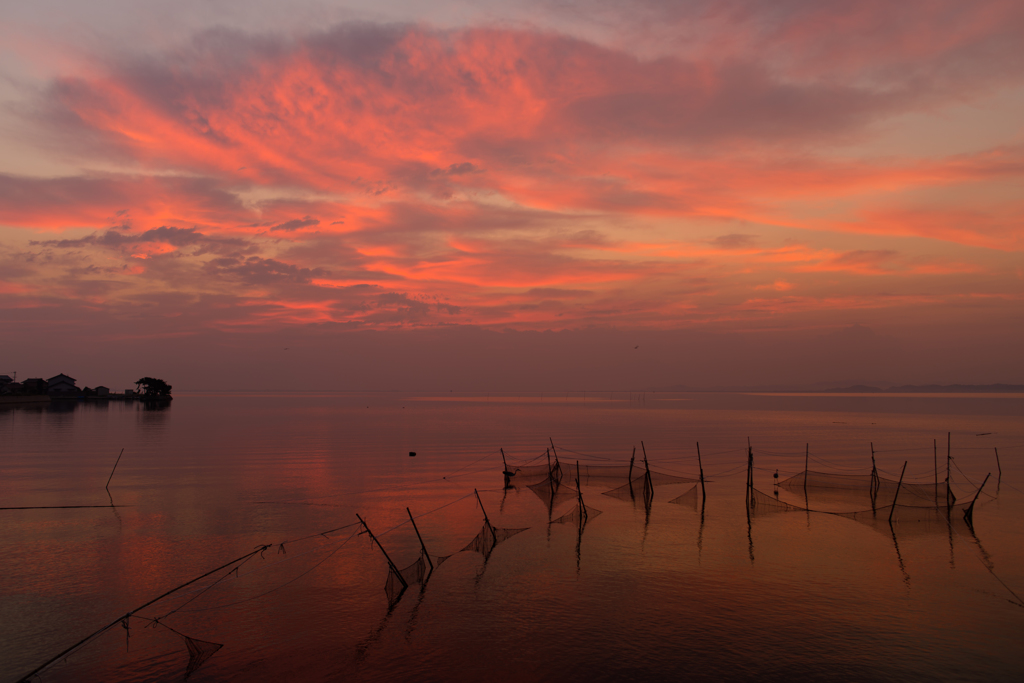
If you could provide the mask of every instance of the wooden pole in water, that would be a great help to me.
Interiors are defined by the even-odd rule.
[[[806,497],[807,481],[808,477],[809,467],[809,443],[805,443],[805,460],[804,481],[805,499]]]
[[[586,507],[583,501],[580,480],[579,462],[577,459],[576,464],[577,475],[576,473],[576,482],[579,507],[581,515],[581,524],[588,518]]]
[[[998,475],[997,484],[1001,484],[1001,467],[998,454],[998,448],[994,448],[997,465],[998,471]]]
[[[109,490],[109,484],[115,471],[120,459],[123,454],[124,449],[122,448],[109,476],[105,488]]]
[[[426,558],[432,572],[434,568],[433,564],[424,542],[409,508],[407,506],[407,512],[415,532],[420,543],[423,554]]]
[[[510,472],[508,468],[506,458],[502,447],[498,450],[500,450],[503,462],[503,466],[504,488],[506,489],[510,488],[510,477],[515,475],[511,472]]]
[[[946,484],[946,491],[947,511],[951,510],[952,504],[950,498],[951,489],[950,484],[950,472],[951,450],[951,432],[947,432],[947,461]]]
[[[644,443],[642,440],[641,443],[644,457],[645,469],[645,487],[649,487],[650,495],[653,499],[653,484],[650,473],[648,460],[646,454]]]
[[[892,518],[896,508],[896,503],[901,486],[907,463],[905,460],[901,473],[895,493],[892,505],[890,512],[889,519],[891,525]]]
[[[753,459],[750,438],[748,436],[748,457],[747,480],[746,500],[748,508],[748,511],[752,503],[753,495],[752,497],[753,482],[752,463]]]
[[[369,528],[361,516],[357,513],[357,517],[364,527],[366,531],[377,545],[383,554],[393,573],[398,577],[404,588],[408,588],[408,584],[379,541]]]
[[[937,458],[937,439],[933,439],[933,452],[934,466],[935,488],[935,503],[937,504],[938,481]]]
[[[553,439],[549,436],[549,440],[551,444],[551,449],[555,459],[555,468],[560,471],[560,467],[557,455],[557,451],[553,442]]]
[[[969,526],[973,528],[973,508],[981,492],[988,480],[991,473],[988,474],[976,493],[974,498],[968,508],[964,510],[964,519]]]
[[[697,442],[697,454],[698,460],[700,481],[702,492],[702,499],[706,497],[704,475],[702,467],[700,452],[699,447],[699,442]]]
[[[877,472],[873,442],[870,442],[872,468],[869,492],[871,500],[873,513],[875,512],[876,506],[876,494]]]
[[[549,472],[549,478],[551,475],[551,466],[550,449],[546,449],[547,461]]]
[[[475,488],[473,493],[475,493],[482,512],[484,516],[485,523],[492,532],[492,537],[495,544],[497,543],[496,534],[496,530],[490,522],[482,503],[478,492]]]
[[[752,448],[750,440],[750,437],[748,437],[748,486],[753,487],[753,477],[752,466],[753,461]]]
[[[634,463],[635,457],[635,448],[634,446],[630,462],[629,469],[627,477],[627,480],[630,484],[632,481],[631,475]]]

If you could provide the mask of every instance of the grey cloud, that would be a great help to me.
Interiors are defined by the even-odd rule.
[[[143,204],[153,199],[169,203],[185,198],[202,210],[213,213],[233,216],[246,215],[248,211],[231,188],[214,179],[201,177],[167,176],[142,176],[110,174],[97,174],[50,178],[35,178],[0,173],[0,219],[13,224],[18,224],[17,216],[28,214],[47,216],[79,213],[90,215],[107,212],[111,223],[119,223],[128,219],[131,210],[125,208]],[[69,215],[68,227],[83,224]]]
[[[273,231],[294,231],[303,228],[320,225],[320,221],[309,216],[306,216],[301,219],[295,219],[281,223],[270,228]]]
[[[249,284],[265,285],[286,283],[309,284],[313,278],[329,277],[331,272],[322,268],[305,268],[272,259],[251,256],[246,259],[226,257],[214,259],[205,265],[207,272],[218,276],[229,275]]]
[[[834,259],[833,263],[845,265],[877,264],[878,262],[889,259],[898,253],[891,250],[855,250],[853,251],[845,252]]]
[[[748,234],[741,234],[737,233],[718,236],[709,242],[720,249],[741,249],[752,245],[757,236]]]
[[[481,172],[480,169],[472,163],[468,162],[454,163],[443,169],[435,169],[430,172],[430,176],[455,176]]]
[[[200,232],[195,228],[179,228],[171,226],[161,226],[137,234],[111,228],[105,231],[96,232],[81,238],[73,239],[30,241],[30,245],[66,249],[87,246],[95,246],[112,249],[118,249],[144,243],[166,243],[179,248],[194,245],[202,247],[198,253],[252,250],[251,245],[243,239],[235,238],[212,237]]]

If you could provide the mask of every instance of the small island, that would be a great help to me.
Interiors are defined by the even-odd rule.
[[[126,389],[120,393],[111,391],[109,387],[100,385],[93,387],[78,387],[76,379],[66,374],[62,373],[48,379],[38,378],[31,378],[18,382],[15,377],[5,374],[0,374],[0,404],[33,403],[44,403],[56,400],[81,400],[166,402],[172,400],[172,386],[162,379],[148,377],[144,377],[135,382],[135,389]]]

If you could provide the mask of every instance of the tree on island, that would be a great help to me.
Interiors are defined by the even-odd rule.
[[[136,382],[137,390],[141,389],[144,398],[162,399],[171,397],[171,391],[172,387],[163,380],[149,377],[144,377]]]

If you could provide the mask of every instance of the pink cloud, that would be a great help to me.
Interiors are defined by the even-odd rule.
[[[1024,176],[1024,152],[1013,144],[954,157],[874,159],[833,153],[887,117],[956,101],[977,85],[948,66],[962,53],[970,70],[1013,49],[1003,38],[1018,16],[1010,5],[988,4],[974,12],[947,4],[916,28],[898,11],[901,39],[873,54],[847,40],[823,41],[821,32],[868,31],[885,13],[877,2],[851,7],[790,2],[772,13],[744,3],[712,4],[718,25],[738,25],[772,51],[770,60],[737,49],[726,57],[692,51],[652,59],[554,32],[481,28],[441,31],[422,26],[345,26],[283,38],[217,30],[171,52],[115,57],[87,72],[58,78],[38,102],[38,127],[89,165],[123,165],[132,171],[42,179],[0,175],[0,223],[33,233],[28,247],[4,251],[11,293],[130,309],[158,300],[166,310],[200,310],[197,325],[232,327],[335,323],[379,327],[459,323],[533,328],[625,324],[660,326],[713,323],[797,311],[871,308],[868,283],[883,279],[897,291],[876,308],[916,305],[915,278],[969,275],[968,289],[988,292],[981,261],[920,256],[889,237],[929,238],[1005,250],[1020,249],[1023,225],[1017,200],[989,201],[981,190]],[[915,193],[949,191],[943,206],[922,204]],[[887,78],[887,68],[905,67],[914,78]],[[673,12],[666,4],[647,3],[651,17]],[[788,43],[790,61],[776,59]]]

